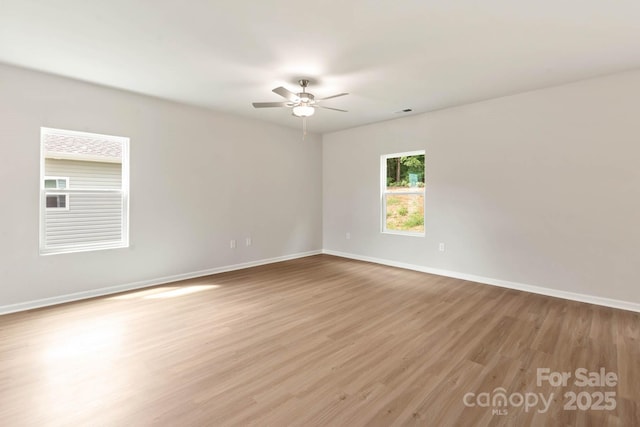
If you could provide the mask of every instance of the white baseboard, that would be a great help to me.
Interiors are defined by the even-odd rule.
[[[268,264],[321,254],[321,250],[312,251],[259,260],[250,262],[219,267],[193,272],[175,275],[152,279],[131,283],[109,287],[96,289],[26,302],[9,305],[0,306],[0,315],[23,311],[101,296],[153,286],[160,285],[172,282],[194,278],[253,267]]]
[[[452,271],[433,268],[366,256],[330,250],[323,250],[322,253],[330,255],[395,267],[464,280],[522,291],[570,300],[636,312],[640,312],[640,304],[636,303],[590,295],[564,291],[503,280],[490,278]]]

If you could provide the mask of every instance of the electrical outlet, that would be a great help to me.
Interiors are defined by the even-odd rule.
[[[247,237],[245,240],[245,243],[247,247],[252,245],[252,241],[251,237]]]
[[[231,249],[235,249],[236,247],[236,241],[237,240],[234,239],[230,240],[230,247]]]
[[[440,252],[445,252],[445,243],[439,243],[439,248],[438,248]]]
[[[346,239],[349,240],[351,239],[351,233],[349,232],[347,232],[345,236]]]

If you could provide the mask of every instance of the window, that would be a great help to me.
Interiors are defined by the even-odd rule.
[[[128,247],[128,138],[46,128],[41,128],[41,168],[40,250],[41,254],[51,254],[124,247]]]
[[[382,232],[420,236],[424,236],[425,176],[425,151],[420,151],[408,152],[385,155],[381,156],[381,192]]]
[[[46,209],[67,209],[67,194],[52,194],[48,193],[46,197]]]
[[[68,210],[68,195],[64,193],[55,193],[47,192],[46,199],[46,209],[61,209]],[[68,178],[52,177],[45,177],[44,182],[45,189],[66,189],[68,186]]]
[[[45,182],[44,184],[46,189],[63,189],[67,188],[68,184],[68,178],[49,177],[45,177]]]

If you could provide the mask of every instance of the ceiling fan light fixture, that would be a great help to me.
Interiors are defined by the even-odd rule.
[[[298,117],[309,117],[313,115],[315,111],[315,108],[311,106],[302,104],[302,105],[295,106],[292,111],[293,115],[294,115]]]

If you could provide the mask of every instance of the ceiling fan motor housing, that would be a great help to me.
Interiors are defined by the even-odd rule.
[[[313,94],[305,92],[301,92],[296,94],[297,96],[300,100],[300,102],[305,103],[311,103],[315,102],[314,99],[315,98]]]

